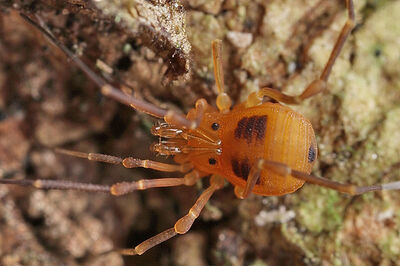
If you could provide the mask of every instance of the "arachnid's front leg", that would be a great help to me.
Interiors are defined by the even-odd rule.
[[[194,121],[189,120],[182,114],[173,110],[165,110],[145,101],[134,97],[120,90],[113,86],[100,76],[93,71],[79,58],[64,45],[54,37],[47,27],[39,25],[39,23],[33,20],[25,14],[21,14],[22,19],[23,18],[47,37],[51,42],[53,44],[62,50],[66,56],[71,59],[74,64],[99,87],[102,94],[107,97],[115,100],[120,103],[131,107],[138,111],[148,114],[155,117],[164,119],[168,123],[178,126],[193,129],[199,125]],[[40,21],[42,19],[37,16]]]

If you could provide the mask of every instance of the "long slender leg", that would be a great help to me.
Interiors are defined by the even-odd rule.
[[[184,185],[191,186],[200,178],[206,175],[196,170],[193,170],[185,175],[183,178],[168,178],[150,179],[146,179],[130,182],[123,182],[112,185],[101,185],[67,181],[69,180],[58,180],[38,179],[34,180],[24,179],[20,180],[12,179],[0,179],[0,184],[12,184],[22,186],[31,186],[38,189],[74,190],[77,190],[91,192],[102,192],[109,193],[115,196],[120,196],[139,190],[145,190],[150,188],[163,187],[168,187]]]
[[[358,186],[351,184],[341,183],[322,178],[317,176],[294,170],[285,164],[280,163],[271,161],[263,160],[261,163],[264,169],[270,170],[280,175],[285,177],[290,176],[303,180],[307,182],[339,191],[340,192],[352,195],[357,195],[372,191],[395,190],[400,190],[400,181],[393,182],[384,184],[379,184],[368,186]]]
[[[225,181],[220,177],[213,175],[210,180],[210,186],[202,193],[193,206],[189,211],[188,214],[179,219],[175,224],[175,226],[141,243],[132,249],[124,249],[120,251],[123,255],[141,255],[149,249],[169,239],[178,234],[184,234],[189,231],[192,225],[195,220],[200,214],[205,205],[211,197],[215,191],[223,187]]]
[[[196,170],[193,170],[185,175],[183,178],[171,178],[149,179],[143,179],[138,181],[117,183],[111,186],[110,191],[112,195],[119,196],[124,195],[133,192],[137,190],[145,190],[150,188],[163,187],[169,187],[174,186],[185,185],[190,186],[195,184],[198,179],[208,175],[204,173]]]
[[[272,98],[280,102],[288,104],[299,104],[304,100],[313,96],[323,91],[327,86],[327,81],[331,72],[333,66],[336,60],[342,49],[345,42],[352,30],[355,26],[355,18],[353,0],[346,0],[346,4],[348,11],[348,18],[345,24],[342,28],[341,32],[336,42],[328,60],[319,78],[311,82],[306,88],[301,95],[297,96],[290,96],[273,89],[269,88],[261,88],[257,94],[252,96],[252,98],[261,99],[265,96]],[[253,102],[258,102],[251,98],[249,105],[254,104]]]
[[[229,96],[224,90],[225,90],[224,85],[224,79],[222,59],[222,41],[220,40],[214,40],[212,43],[212,52],[214,68],[214,72],[218,94],[216,101],[217,106],[221,113],[222,112],[228,112],[231,106],[232,102]]]
[[[51,32],[47,29],[39,16],[36,16],[43,26],[40,25],[24,14],[21,14],[22,17],[46,36],[51,42],[53,44],[63,51],[75,64],[77,66],[101,89],[101,93],[105,96],[113,99],[121,103],[129,106],[137,110],[148,114],[158,118],[163,118],[168,123],[188,128],[196,128],[197,126],[196,121],[187,120],[184,115],[171,110],[164,110],[152,104],[133,97],[114,87],[94,72],[81,60],[64,45],[55,38]]]
[[[260,177],[261,171],[263,168],[263,161],[264,160],[260,159],[251,167],[247,180],[246,185],[244,188],[237,186],[235,186],[235,194],[238,198],[243,199],[247,198],[249,196]]]
[[[144,160],[132,157],[122,158],[114,156],[97,153],[87,153],[57,148],[55,150],[56,152],[76,157],[88,159],[88,160],[113,164],[122,164],[126,168],[135,168],[139,167],[146,168],[166,172],[186,172],[193,168],[190,163],[173,165],[175,164],[168,164],[150,160]]]
[[[66,180],[58,180],[38,179],[34,180],[28,179],[0,179],[0,184],[16,185],[21,186],[30,186],[39,189],[45,189],[68,190],[77,190],[91,192],[102,192],[109,193],[112,186],[106,185],[91,184],[85,183],[73,182]]]

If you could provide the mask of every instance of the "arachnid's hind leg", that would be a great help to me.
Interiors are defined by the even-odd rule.
[[[301,95],[297,96],[290,96],[283,93],[279,91],[269,88],[262,88],[256,93],[250,96],[246,105],[248,107],[256,105],[262,102],[263,97],[267,96],[277,101],[288,104],[299,104],[304,100],[313,96],[325,90],[330,73],[335,62],[342,49],[344,44],[352,30],[355,26],[355,18],[353,0],[346,0],[346,4],[348,11],[348,18],[345,24],[342,28],[341,32],[336,42],[328,60],[319,78],[311,82],[306,88]]]
[[[224,179],[215,175],[210,178],[210,186],[204,191],[202,193],[193,206],[188,212],[188,214],[179,219],[175,224],[173,228],[168,229],[161,233],[151,238],[146,240],[138,245],[132,249],[124,249],[120,251],[123,255],[141,255],[149,249],[169,239],[178,234],[184,234],[189,231],[192,225],[195,220],[200,214],[205,205],[211,197],[215,191],[223,187],[224,183]]]
[[[400,190],[400,181],[393,182],[384,184],[379,184],[368,186],[357,186],[352,184],[340,183],[302,172],[294,170],[285,164],[280,163],[271,161],[263,160],[261,163],[263,168],[276,173],[284,177],[289,176],[306,181],[308,183],[314,184],[332,189],[344,193],[352,195],[359,195],[364,193],[373,191],[394,190]]]

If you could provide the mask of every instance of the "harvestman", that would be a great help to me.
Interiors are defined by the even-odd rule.
[[[217,90],[216,107],[211,106],[203,99],[198,100],[194,109],[190,110],[186,116],[171,110],[165,110],[139,99],[133,97],[112,86],[91,70],[87,66],[52,35],[49,30],[24,15],[21,16],[38,29],[66,54],[89,78],[101,88],[102,94],[121,103],[165,121],[152,128],[152,134],[163,138],[152,148],[161,155],[174,155],[176,164],[169,164],[148,160],[143,160],[130,157],[124,158],[95,153],[87,153],[58,149],[59,152],[96,161],[122,165],[127,168],[142,167],[167,172],[183,172],[185,177],[177,178],[146,179],[133,182],[123,182],[110,185],[100,185],[57,180],[22,180],[0,179],[0,183],[30,186],[40,189],[65,189],[95,192],[105,192],[118,196],[140,190],[158,187],[169,187],[183,185],[194,185],[198,179],[211,175],[209,187],[202,193],[188,213],[176,222],[173,227],[141,243],[133,249],[124,249],[119,252],[125,255],[138,255],[178,234],[184,234],[189,230],[205,205],[215,191],[223,187],[225,178],[235,186],[235,195],[240,198],[246,198],[251,192],[262,195],[281,195],[293,192],[299,188],[306,182],[326,187],[352,195],[356,195],[371,191],[392,190],[400,190],[400,181],[369,186],[357,186],[328,180],[310,174],[317,155],[317,149],[314,132],[309,121],[300,114],[278,103],[263,102],[263,98],[267,96],[281,103],[290,104],[297,104],[325,90],[331,70],[347,38],[355,24],[355,14],[352,0],[346,0],[348,19],[344,25],[321,75],[315,80],[298,96],[289,96],[271,88],[261,88],[258,92],[250,94],[246,101],[231,108],[231,99],[224,91],[224,86],[221,53],[221,41],[213,41],[212,52]]]

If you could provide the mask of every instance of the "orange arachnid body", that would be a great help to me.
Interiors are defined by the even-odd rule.
[[[221,137],[221,147],[222,151],[221,155],[217,156],[216,173],[223,175],[232,183],[241,187],[245,187],[250,168],[253,165],[261,158],[267,160],[280,162],[286,164],[293,169],[304,172],[310,173],[316,158],[317,147],[314,132],[309,121],[300,114],[295,112],[289,108],[281,105],[267,102],[261,105],[245,109],[235,109],[230,113],[220,119]],[[257,183],[252,192],[266,196],[271,195],[280,195],[293,192],[302,186],[305,181],[289,177],[283,177],[278,174],[267,170],[263,170]]]
[[[195,130],[186,130],[184,135],[182,129],[169,127],[167,131],[179,133],[165,141],[161,141],[157,146],[157,150],[162,154],[174,155],[185,154],[196,169],[211,174],[217,174],[223,176],[234,185],[244,188],[252,165],[256,164],[257,160],[262,159],[284,163],[293,169],[306,173],[310,173],[317,156],[317,149],[315,137],[311,123],[300,114],[283,105],[268,102],[249,108],[239,106],[228,113],[222,114],[208,105],[201,123]],[[284,177],[276,173],[264,169],[252,192],[265,196],[286,194],[295,191],[303,185],[305,181],[291,177]],[[154,127],[153,133],[160,136],[171,136],[166,133],[167,125]],[[194,108],[186,118],[190,119],[197,114]]]
[[[179,177],[171,178],[146,179],[116,183],[112,185],[101,185],[67,181],[43,179],[31,180],[0,179],[0,184],[13,184],[34,187],[40,189],[65,189],[95,192],[105,192],[115,196],[119,196],[139,190],[161,187],[168,187],[184,185],[194,185],[198,179],[210,176],[210,185],[201,194],[188,213],[177,221],[174,226],[141,243],[134,248],[119,250],[123,255],[141,255],[149,249],[177,235],[186,233],[190,228],[214,192],[223,187],[225,178],[235,186],[235,193],[238,198],[246,198],[252,193],[263,195],[281,195],[293,192],[299,188],[306,182],[330,188],[347,194],[356,195],[371,191],[400,189],[400,181],[391,183],[366,186],[358,186],[332,181],[310,174],[317,157],[317,145],[313,129],[309,121],[300,114],[283,105],[266,101],[266,97],[285,104],[297,104],[325,90],[330,73],[346,39],[354,27],[354,9],[352,0],[347,0],[348,18],[337,40],[321,75],[309,84],[300,96],[290,96],[270,88],[262,88],[248,96],[246,101],[232,107],[231,100],[225,91],[221,55],[221,41],[215,41],[211,44],[217,90],[216,108],[203,99],[198,100],[195,107],[186,116],[171,110],[166,110],[139,99],[112,86],[90,69],[47,30],[25,15],[21,15],[50,39],[56,45],[100,88],[103,95],[143,112],[165,121],[153,127],[151,132],[160,138],[159,142],[153,145],[152,149],[162,155],[173,155],[176,165],[130,157],[124,158],[104,154],[79,152],[61,149],[56,149],[61,153],[107,163],[120,164],[127,168],[143,167],[166,172],[180,172]]]

